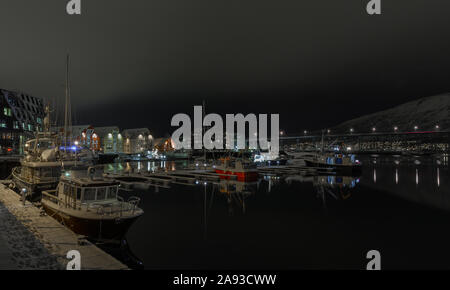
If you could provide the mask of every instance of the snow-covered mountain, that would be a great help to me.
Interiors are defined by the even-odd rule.
[[[372,128],[375,127],[377,132],[392,132],[397,125],[399,132],[410,131],[414,131],[414,126],[418,126],[418,130],[435,130],[437,124],[441,130],[450,130],[450,93],[426,97],[400,105],[390,109],[367,115],[347,121],[331,129],[335,133],[348,133],[351,127],[355,133],[371,132]]]

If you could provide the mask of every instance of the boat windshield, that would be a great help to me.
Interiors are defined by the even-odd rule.
[[[54,143],[51,141],[43,140],[45,141],[41,141],[37,144],[37,148],[40,149],[50,149],[54,148]]]
[[[106,200],[117,199],[118,187],[119,186],[106,186],[104,187],[90,187],[84,188],[84,194],[78,194],[78,191],[77,194],[77,199],[80,200],[82,199],[83,202],[98,201],[102,201]]]

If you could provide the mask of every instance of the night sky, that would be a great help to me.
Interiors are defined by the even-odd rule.
[[[446,0],[382,0],[382,16],[369,16],[364,9],[368,0],[325,1],[207,0],[82,0],[82,16],[68,16],[65,11],[66,0],[0,0],[0,88],[20,91],[48,99],[64,99],[65,55],[71,53],[71,83],[74,123],[100,126],[115,125],[122,128],[147,127],[157,136],[172,132],[169,119],[176,113],[193,113],[193,106],[205,99],[208,112],[224,113],[279,113],[281,126],[288,134],[333,126],[343,121],[421,97],[450,91],[450,2]]]

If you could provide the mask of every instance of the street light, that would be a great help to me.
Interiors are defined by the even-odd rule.
[[[396,125],[394,128],[395,133],[396,132],[398,131],[398,127]]]
[[[441,127],[438,125],[436,125],[435,128],[438,129]]]
[[[331,130],[329,129],[328,128],[327,133],[330,134]]]
[[[304,130],[304,134],[306,135],[307,134],[307,130]]]
[[[350,128],[350,133],[353,133],[354,131],[354,129],[352,128]]]
[[[372,132],[375,132],[376,130],[376,128],[374,126],[372,129]]]
[[[416,126],[418,125],[414,126],[414,130],[417,131],[418,130],[418,126]]]

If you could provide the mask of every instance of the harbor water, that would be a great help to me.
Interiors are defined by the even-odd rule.
[[[130,252],[147,269],[365,269],[368,261],[366,255],[369,250],[378,250],[381,254],[382,269],[450,269],[450,235],[448,229],[450,222],[450,182],[447,156],[429,157],[358,156],[363,163],[362,175],[354,177],[336,176],[265,176],[255,183],[248,184],[225,180],[214,183],[201,183],[191,186],[171,184],[169,188],[140,187],[129,191],[124,190],[119,193],[126,199],[130,196],[138,196],[141,200],[140,206],[146,212],[130,229],[126,238]],[[105,171],[118,172],[130,170],[139,171],[151,171],[161,167],[171,171],[186,166],[186,162],[136,162],[105,165]],[[137,267],[123,254],[113,251],[113,255]]]

